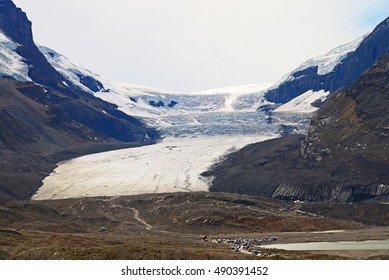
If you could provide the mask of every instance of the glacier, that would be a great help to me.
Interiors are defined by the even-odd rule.
[[[137,117],[147,124],[158,129],[162,138],[160,142],[153,145],[89,155],[60,163],[50,176],[44,178],[43,185],[32,198],[36,200],[99,196],[115,196],[162,192],[178,192],[207,191],[210,183],[200,174],[219,161],[227,154],[249,144],[275,138],[286,133],[305,133],[312,115],[318,109],[311,104],[318,100],[324,101],[329,93],[322,91],[318,92],[310,91],[285,104],[276,104],[266,100],[265,95],[267,91],[278,86],[283,81],[290,79],[296,71],[315,65],[319,66],[320,74],[329,71],[350,52],[356,49],[362,40],[360,39],[335,49],[326,55],[308,61],[294,71],[287,75],[278,84],[265,83],[213,89],[195,92],[175,92],[119,82],[105,78],[81,66],[55,51],[44,46],[37,45],[48,61],[66,80],[65,86],[74,87],[116,105],[118,109],[129,115]],[[25,64],[15,51],[18,46],[0,32],[0,74],[22,81],[31,81],[28,75],[29,66]]]
[[[162,137],[161,142],[153,145],[85,156],[62,163],[43,181],[43,185],[32,198],[37,200],[100,196],[117,196],[150,193],[179,192],[208,191],[210,181],[200,175],[227,154],[250,144],[278,137],[284,133],[304,133],[316,108],[311,106],[312,101],[325,98],[327,93],[308,92],[299,99],[282,106],[267,101],[264,96],[266,92],[273,85],[270,83],[221,88],[189,93],[179,93],[113,81],[102,77],[72,62],[61,54],[45,47],[38,46],[49,62],[66,78],[74,85],[104,100],[117,105],[118,109],[129,115],[136,116],[149,125],[158,129]],[[93,91],[81,84],[80,77],[90,77],[98,81],[102,86],[99,90]]]

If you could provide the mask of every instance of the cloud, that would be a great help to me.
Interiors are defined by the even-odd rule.
[[[301,0],[286,1],[282,0],[103,0],[96,1],[88,0],[37,0],[33,1],[15,0],[16,4],[26,11],[33,22],[35,37],[39,42],[57,50],[72,59],[100,74],[119,80],[172,90],[187,91],[205,89],[213,87],[275,81],[284,74],[308,59],[326,52],[340,44],[350,41],[374,27],[387,4],[380,0],[329,0],[323,1]]]

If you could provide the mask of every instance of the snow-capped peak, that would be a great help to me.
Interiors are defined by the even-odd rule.
[[[317,57],[309,60],[304,63],[298,68],[294,71],[296,72],[311,67],[317,66],[318,68],[317,74],[324,75],[329,73],[333,71],[336,66],[351,52],[355,51],[359,46],[364,39],[369,35],[365,33],[365,35],[354,40],[353,41],[335,48],[326,54]]]
[[[317,74],[320,75],[325,75],[333,71],[338,64],[350,53],[355,51],[369,34],[368,33],[350,42],[335,48],[329,52],[323,55],[310,59],[305,62],[300,66],[291,72],[282,77],[280,81],[273,86],[272,89],[277,87],[283,83],[289,81],[300,78],[293,76],[297,73],[303,70],[307,69],[311,67],[318,67]]]

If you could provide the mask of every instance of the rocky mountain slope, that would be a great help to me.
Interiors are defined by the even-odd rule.
[[[321,109],[313,120],[307,137],[299,136],[292,136],[252,145],[232,154],[222,163],[215,166],[213,170],[204,175],[215,176],[211,190],[254,194],[292,200],[314,200],[357,201],[389,195],[389,142],[388,138],[389,116],[389,56],[385,56],[373,67],[369,70],[352,86],[341,92],[333,98]]]
[[[1,60],[0,97],[0,200],[21,199],[29,199],[41,184],[41,180],[51,172],[56,162],[83,154],[123,147],[153,143],[158,136],[156,130],[147,127],[140,121],[117,110],[117,106],[95,97],[87,92],[72,86],[72,83],[55,70],[35,45],[32,37],[31,24],[24,12],[15,6],[13,2],[8,0],[0,0],[0,56]]]

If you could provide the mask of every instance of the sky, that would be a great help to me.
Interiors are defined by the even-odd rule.
[[[108,78],[124,82],[179,92],[188,92],[221,87],[270,82],[276,82],[283,76],[310,58],[323,54],[340,45],[348,42],[373,30],[376,25],[389,16],[389,1],[385,0],[206,0],[27,0],[13,0],[16,5],[24,10],[32,22],[35,42],[53,49],[94,72]]]

